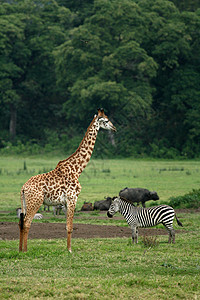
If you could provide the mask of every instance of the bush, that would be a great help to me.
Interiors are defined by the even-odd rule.
[[[200,207],[200,189],[195,189],[191,192],[189,192],[189,193],[182,196],[172,197],[170,199],[169,205],[173,207],[174,208],[195,208],[195,209]]]
[[[163,145],[158,145],[153,143],[151,144],[150,145],[149,156],[153,157],[154,158],[158,158],[173,159],[180,158],[181,155],[180,154],[178,150],[172,147],[167,147]]]
[[[154,236],[148,236],[144,235],[143,237],[142,235],[142,242],[144,246],[145,247],[149,248],[149,247],[151,248],[157,246],[159,243],[159,241],[157,241],[157,236],[153,237]]]
[[[24,144],[20,141],[18,141],[14,144],[13,144],[10,142],[4,143],[4,148],[1,148],[0,150],[0,154],[5,155],[14,155],[25,154],[29,155],[36,154],[40,154],[43,148],[38,145],[36,141],[36,140],[33,139]]]

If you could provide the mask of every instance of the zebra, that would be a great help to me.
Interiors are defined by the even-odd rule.
[[[173,220],[175,215],[177,222],[179,226],[183,226],[181,222],[178,219],[173,208],[167,205],[160,205],[152,207],[146,208],[140,207],[135,207],[132,202],[124,198],[116,197],[112,203],[107,213],[108,218],[109,216],[111,219],[116,212],[120,212],[124,217],[131,228],[132,232],[132,237],[133,243],[138,243],[138,227],[151,227],[161,223],[163,224],[169,233],[169,238],[168,243],[175,242],[175,232],[173,228]]]

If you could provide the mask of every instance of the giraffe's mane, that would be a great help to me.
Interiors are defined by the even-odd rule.
[[[72,154],[66,159],[59,161],[59,162],[56,167],[57,167],[61,164],[65,163],[66,162],[75,155],[76,155],[79,150],[81,147],[90,129],[97,118],[97,116],[95,116],[87,129],[87,130],[80,144],[79,145],[79,146],[76,151]]]

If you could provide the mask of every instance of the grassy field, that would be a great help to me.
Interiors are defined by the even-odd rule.
[[[169,197],[174,196],[183,195],[193,189],[200,187],[200,161],[190,161],[156,160],[123,160],[91,160],[86,168],[80,176],[80,182],[82,186],[82,190],[77,203],[77,209],[80,209],[84,201],[94,202],[98,200],[102,200],[106,196],[113,196],[118,195],[119,191],[125,187],[141,187],[157,191],[161,201],[168,201]],[[22,185],[32,176],[37,174],[46,172],[55,168],[60,158],[32,158],[0,157],[0,210],[11,210],[20,206],[20,190]]]
[[[177,235],[176,245],[168,245],[166,236],[157,237],[158,244],[146,248],[140,236],[138,245],[132,246],[131,238],[97,239],[72,239],[73,254],[67,253],[66,239],[40,240],[29,240],[29,249],[27,253],[18,253],[18,241],[0,241],[0,265],[0,299],[51,299],[55,298],[62,299],[200,299],[199,285],[200,265],[199,241],[200,219],[198,213],[178,213],[179,217],[184,226],[185,233]],[[82,189],[77,206],[78,211],[85,200],[92,202],[102,199],[106,196],[113,196],[118,194],[119,190],[125,187],[142,187],[157,191],[162,202],[168,202],[169,197],[185,194],[193,189],[199,188],[200,182],[200,161],[128,160],[92,160],[80,178]],[[16,222],[15,209],[20,206],[19,192],[23,183],[33,175],[53,169],[56,165],[59,159],[30,158],[2,157],[0,161],[0,208],[2,212],[0,221],[6,220]],[[126,225],[120,220],[98,220],[98,213],[94,213],[89,217],[85,215],[78,222],[94,224],[111,224],[121,226]],[[65,222],[62,215],[59,221]],[[175,229],[180,229],[176,224]],[[51,221],[55,221],[53,217]]]

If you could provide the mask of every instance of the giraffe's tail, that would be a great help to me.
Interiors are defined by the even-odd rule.
[[[20,215],[20,226],[21,230],[23,229],[24,225],[24,218],[26,214],[26,203],[25,201],[24,188],[21,193],[22,207],[22,213]]]
[[[20,229],[23,230],[24,224],[24,215],[22,212],[20,215],[20,224],[19,222],[20,226]]]
[[[22,201],[21,200],[22,204],[22,212],[24,215],[25,217],[26,213],[26,203],[25,199],[24,188],[21,193],[21,197]]]

